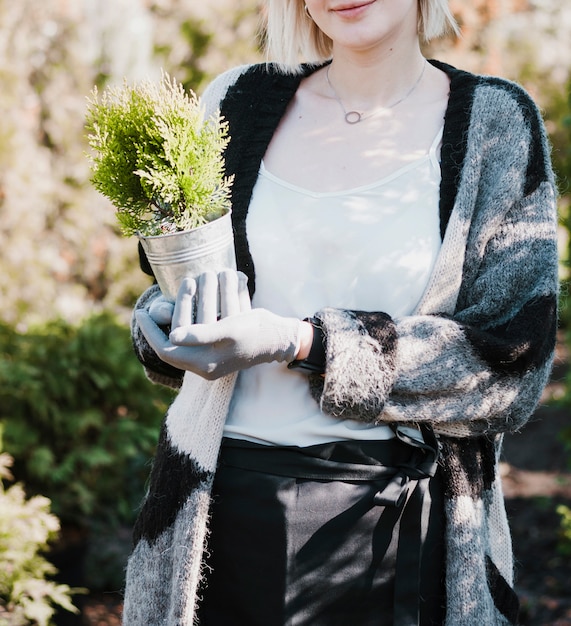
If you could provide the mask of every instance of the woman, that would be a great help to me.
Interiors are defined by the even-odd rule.
[[[500,79],[476,76],[422,57],[420,43],[455,27],[445,0],[306,0],[269,0],[268,47],[277,64],[238,67],[217,78],[204,95],[209,114],[219,107],[230,126],[231,141],[225,155],[227,173],[234,176],[233,213],[238,269],[185,281],[173,310],[153,286],[138,300],[133,325],[134,346],[152,380],[182,389],[167,414],[147,496],[135,531],[136,545],[128,566],[124,624],[192,624],[195,617],[202,626],[446,624],[450,626],[516,624],[518,603],[513,590],[512,555],[497,466],[503,433],[519,430],[532,413],[549,375],[555,344],[557,273],[555,188],[544,129],[536,107],[518,86]],[[310,64],[296,65],[299,51]]]

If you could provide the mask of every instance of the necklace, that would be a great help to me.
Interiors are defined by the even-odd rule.
[[[408,98],[415,90],[421,81],[423,77],[427,64],[425,59],[420,75],[412,86],[404,96],[392,104],[386,107],[379,107],[367,116],[355,110],[347,111],[341,99],[332,84],[329,77],[330,65],[326,69],[325,77],[334,98],[339,104],[344,114],[344,118],[346,123],[353,125],[371,117],[381,110],[386,110],[394,108]]]

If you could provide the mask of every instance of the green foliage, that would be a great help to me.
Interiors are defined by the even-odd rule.
[[[225,177],[222,153],[228,141],[227,125],[217,114],[204,122],[200,101],[193,92],[188,93],[174,80],[165,74],[158,84],[147,81],[131,87],[124,83],[122,88],[107,88],[100,97],[95,88],[89,103],[86,122],[89,143],[95,152],[92,158],[92,181],[95,187],[115,205],[124,235],[133,235],[138,231],[146,236],[189,229],[203,224],[224,214],[230,206],[229,196],[231,181]]]
[[[568,455],[569,466],[571,470],[571,426],[567,426],[561,430],[558,436],[559,439],[563,444]],[[571,401],[571,397],[568,391],[559,402],[563,406],[569,407]],[[571,386],[571,374],[567,373],[565,380],[565,388],[569,390]]]
[[[182,66],[186,74],[186,79],[183,83],[186,88],[191,88],[201,84],[206,80],[206,72],[199,66],[199,60],[205,56],[213,40],[213,33],[209,30],[207,25],[200,20],[189,18],[181,23],[180,28],[180,33],[182,38],[188,45],[189,52]]]
[[[561,517],[561,527],[558,545],[558,549],[561,554],[568,557],[571,556],[571,508],[562,504],[557,507],[556,511]]]
[[[202,20],[189,15],[188,18],[180,21],[178,32],[180,39],[185,45],[181,47],[182,57],[177,63],[176,72],[179,77],[184,88],[190,91],[197,91],[211,77],[205,69],[203,60],[210,48],[214,38],[212,28]],[[156,45],[153,51],[164,67],[172,65],[169,59],[169,55],[172,51],[172,47],[177,44],[177,40],[170,38]]]
[[[17,471],[31,493],[42,494],[51,499],[54,512],[65,522],[85,524],[87,518],[104,520],[109,524],[131,524],[143,495],[149,460],[153,455],[161,419],[172,397],[172,391],[152,385],[147,379],[132,349],[129,331],[108,313],[92,316],[79,326],[55,320],[22,334],[4,324],[0,324],[0,421],[4,424],[6,449],[14,456]]]
[[[55,583],[48,578],[55,573],[55,569],[41,553],[48,548],[48,542],[56,537],[59,527],[59,521],[50,511],[50,500],[38,495],[27,500],[22,484],[14,484],[5,489],[4,482],[13,479],[9,470],[13,460],[7,453],[0,453],[0,553],[0,626],[17,626],[31,624],[47,626],[55,612],[55,605],[75,613],[79,612],[71,601],[71,593],[80,591],[71,589],[66,585]]]
[[[571,266],[571,239],[569,235],[571,231],[571,82],[562,90],[560,84],[556,86],[550,95],[546,115],[550,141],[553,147],[552,158],[555,171],[560,195],[559,210],[560,223],[567,233],[567,240],[565,248],[561,245],[561,261],[566,270],[564,274],[565,279],[569,280],[569,270]],[[566,300],[561,310],[561,321],[565,326],[569,326],[571,311]],[[562,293],[562,298],[568,299],[567,287],[565,284]]]
[[[553,161],[558,177],[560,193],[568,196],[571,192],[571,82],[569,82],[566,89],[554,94],[550,101],[549,114],[551,118],[555,123],[550,134],[550,139],[553,145]]]

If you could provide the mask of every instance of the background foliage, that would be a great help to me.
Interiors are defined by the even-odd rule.
[[[87,148],[84,129],[86,99],[94,85],[103,86],[146,78],[159,79],[161,67],[185,85],[199,92],[213,74],[227,68],[229,64],[258,58],[256,32],[258,18],[255,0],[241,0],[237,9],[231,1],[199,3],[194,0],[107,0],[68,2],[61,0],[0,0],[0,241],[2,252],[0,279],[1,318],[21,326],[58,316],[73,322],[101,308],[129,309],[135,297],[150,283],[138,270],[136,242],[119,236],[112,206],[89,185],[89,164],[85,156]]]
[[[90,186],[84,127],[86,98],[94,85],[102,87],[128,80],[159,77],[161,68],[199,93],[214,75],[235,64],[260,60],[258,29],[263,6],[262,0],[212,0],[206,4],[188,0],[105,0],[78,2],[59,0],[0,0],[0,161],[0,245],[2,252],[0,279],[1,319],[22,325],[60,316],[72,322],[101,308],[126,311],[149,282],[137,269],[136,244],[119,236],[112,206]],[[545,110],[565,197],[569,190],[569,135],[562,122],[569,112],[566,89],[571,65],[571,5],[563,0],[450,0],[464,32],[461,40],[436,42],[428,53],[467,69],[501,75],[522,82]]]
[[[64,521],[82,524],[92,518],[115,523],[131,524],[142,496],[162,417],[173,395],[168,389],[151,385],[133,354],[128,329],[107,313],[88,317],[79,327],[58,319],[20,333],[4,323],[0,327],[0,395],[5,447],[15,458],[14,472],[31,493],[42,494],[52,499],[52,511]]]
[[[55,569],[42,552],[48,547],[48,541],[56,536],[59,526],[58,518],[50,513],[50,501],[41,495],[27,499],[23,486],[19,482],[5,489],[2,480],[12,480],[12,475],[9,469],[13,461],[10,455],[2,452],[0,428],[0,509],[3,513],[0,517],[0,551],[2,567],[0,567],[0,626],[20,626],[32,622],[41,626],[47,626],[55,612],[54,604],[60,606],[71,612],[78,612],[72,604],[70,597],[72,591],[69,586],[46,580],[46,576],[54,573]]]

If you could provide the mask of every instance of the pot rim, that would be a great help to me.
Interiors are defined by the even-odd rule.
[[[157,235],[149,235],[147,236],[143,235],[138,231],[136,231],[136,234],[139,239],[146,240],[152,240],[162,238],[172,237],[183,234],[188,233],[192,233],[198,231],[207,227],[221,220],[226,219],[232,214],[232,210],[228,208],[224,214],[214,219],[194,228],[189,229],[180,231],[175,231]]]

